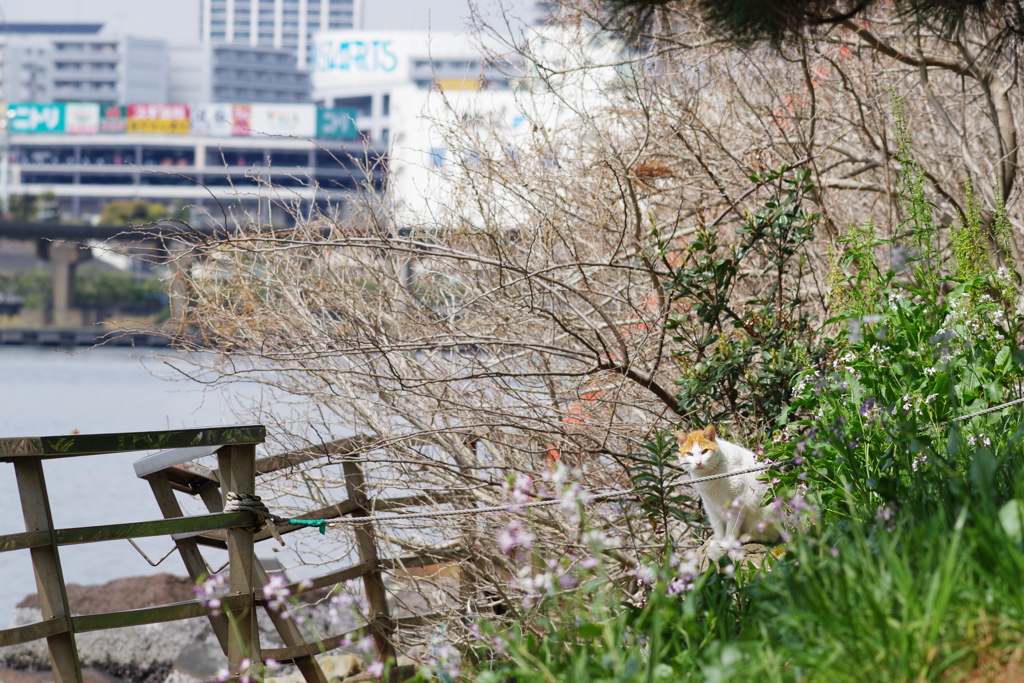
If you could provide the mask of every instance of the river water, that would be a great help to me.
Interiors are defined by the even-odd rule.
[[[159,366],[152,351],[117,348],[65,351],[20,347],[0,347],[0,437],[59,435],[78,429],[82,434],[170,429],[238,423],[230,408],[234,396],[225,391],[202,390],[191,384],[167,381],[150,373]],[[132,464],[146,453],[126,453],[44,461],[44,470],[55,523],[59,528],[157,519],[161,516],[146,482],[135,477]],[[126,540],[60,548],[65,582],[87,584],[105,582],[115,578],[165,572],[186,575],[183,565],[175,552],[157,568],[151,567]],[[0,553],[0,628],[6,628],[16,604],[26,595],[36,591],[28,550]],[[24,531],[13,465],[0,462],[0,534]],[[135,541],[156,561],[174,546],[167,536]],[[223,563],[223,552],[213,550],[207,559],[214,568]],[[186,500],[186,512],[198,513],[204,510]]]

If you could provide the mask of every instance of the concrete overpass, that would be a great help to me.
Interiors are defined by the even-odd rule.
[[[206,225],[190,230],[176,223],[168,222],[136,228],[114,225],[81,225],[19,221],[0,221],[0,239],[36,241],[38,254],[50,263],[51,275],[51,307],[34,315],[22,316],[24,326],[34,328],[80,328],[86,323],[84,311],[74,304],[74,279],[76,266],[91,258],[91,250],[85,245],[92,240],[103,241],[120,237],[127,239],[167,241],[176,244],[175,236],[181,237],[183,232],[211,235],[222,230]],[[171,294],[172,319],[180,318],[183,293]],[[176,263],[176,268],[189,265]]]

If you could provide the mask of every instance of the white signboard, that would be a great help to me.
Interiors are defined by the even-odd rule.
[[[418,32],[384,32],[345,30],[318,33],[314,44],[313,67],[313,78],[315,87],[346,87],[368,85],[373,86],[408,82],[410,70],[410,56],[412,52],[430,54],[427,44],[427,34]]]
[[[78,102],[80,103],[66,103],[65,108],[65,133],[70,134],[78,134],[89,135],[98,133],[100,125],[100,106],[96,103]]]
[[[316,136],[317,128],[317,114],[316,107],[311,104],[252,104],[251,109],[251,117],[249,127],[253,134],[292,136],[303,138],[312,138]]]
[[[204,104],[202,105],[195,105],[190,108],[190,118],[191,132],[195,134],[224,137],[231,136],[233,127],[233,104]]]

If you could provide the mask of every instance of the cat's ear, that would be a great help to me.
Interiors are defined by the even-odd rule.
[[[679,430],[672,433],[681,447],[685,441],[688,435],[685,431],[681,430]]]
[[[709,441],[714,442],[716,439],[716,431],[714,425],[708,425],[704,431],[704,438]]]

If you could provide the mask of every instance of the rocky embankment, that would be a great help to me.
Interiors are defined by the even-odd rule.
[[[76,641],[87,683],[195,683],[214,675],[227,662],[207,620],[200,618],[77,634]],[[163,573],[154,576],[123,578],[101,585],[84,586],[73,584],[66,586],[72,614],[90,614],[134,609],[195,599],[192,584],[188,578]],[[46,641],[42,640],[0,649],[0,683],[43,683],[53,680]],[[18,604],[10,626],[19,626],[42,620],[38,597],[34,593]],[[307,609],[307,617],[322,634],[346,629],[345,625],[329,626],[326,611],[321,606]],[[259,618],[260,642],[266,648],[283,646],[269,619],[261,610]],[[339,673],[346,667],[338,662]]]

